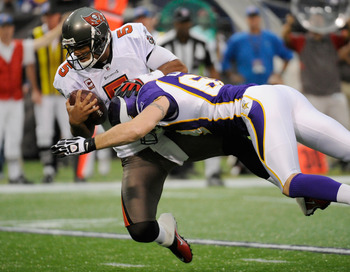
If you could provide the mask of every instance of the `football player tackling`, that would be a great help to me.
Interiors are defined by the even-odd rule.
[[[134,104],[135,110],[140,113],[130,121],[116,125],[104,133],[88,139],[80,137],[73,139],[63,139],[51,148],[55,154],[61,156],[66,156],[85,153],[94,150],[126,144],[140,139],[156,127],[160,126],[166,130],[190,135],[194,138],[200,138],[202,134],[221,135],[229,135],[235,130],[239,130],[241,135],[247,135],[251,137],[256,154],[270,176],[272,182],[279,187],[282,193],[293,198],[314,198],[323,200],[327,203],[334,202],[344,203],[350,205],[350,185],[342,184],[326,176],[301,174],[299,165],[297,149],[297,141],[326,154],[346,161],[350,161],[350,132],[335,120],[317,111],[301,93],[290,87],[282,85],[225,85],[218,80],[203,77],[196,75],[181,73],[172,73],[146,84],[141,89]],[[128,98],[115,97],[111,103],[121,110],[111,120],[116,120],[122,116],[127,116]]]

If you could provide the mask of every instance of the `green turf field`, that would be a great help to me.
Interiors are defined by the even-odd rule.
[[[85,184],[75,184],[64,178],[51,185],[17,186],[0,185],[0,271],[143,271],[279,271],[317,271],[322,272],[339,271],[346,272],[350,269],[350,251],[350,208],[344,205],[331,205],[327,210],[318,212],[310,217],[303,216],[295,201],[281,195],[277,188],[270,185],[265,181],[247,177],[228,180],[226,188],[206,188],[204,180],[174,181],[167,182],[158,211],[158,215],[164,212],[172,212],[177,219],[180,234],[192,242],[194,257],[191,264],[182,264],[170,251],[155,244],[140,244],[128,239],[127,232],[123,225],[120,203],[120,183],[92,180]],[[331,253],[318,253],[314,252],[326,247]],[[287,249],[267,249],[268,246],[276,247],[283,246]],[[292,249],[294,245],[301,245],[302,251]],[[226,246],[219,245],[226,241]]]

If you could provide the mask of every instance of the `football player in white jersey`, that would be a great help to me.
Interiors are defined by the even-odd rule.
[[[120,92],[128,92],[138,90],[144,83],[162,76],[170,72],[177,71],[187,72],[186,66],[174,55],[169,51],[155,44],[154,39],[142,24],[138,23],[126,24],[112,32],[103,14],[96,9],[85,7],[76,10],[66,19],[62,27],[62,43],[68,52],[66,61],[59,66],[55,77],[54,86],[66,99],[73,90],[86,89],[96,93],[105,103],[107,107],[116,90]],[[123,184],[144,183],[157,179],[160,183],[164,182],[165,176],[161,171],[159,166],[146,160],[142,155],[147,153],[150,158],[157,156],[165,157],[167,161],[181,165],[188,157],[175,143],[158,131],[158,135],[153,134],[150,138],[157,137],[157,142],[151,146],[147,145],[147,138],[142,145],[140,141],[116,148],[117,153],[124,163]],[[159,225],[155,219],[156,211],[135,214],[132,210],[128,201],[123,208],[129,212],[129,216],[125,223],[131,236],[137,241],[146,242],[157,239],[160,244],[167,247],[174,246],[170,249],[180,258],[187,262],[191,261],[192,255],[189,246],[179,235],[175,235],[176,231],[176,221],[169,213],[161,216]],[[67,99],[67,108],[72,135],[76,136],[91,137],[94,127],[88,127],[84,122],[92,111],[97,110],[98,107],[91,109],[92,104],[87,104],[87,99],[81,103],[79,97],[75,105],[70,107]],[[143,170],[145,164],[153,165],[153,176],[144,174]],[[170,229],[166,229],[161,225],[170,224],[171,231],[170,236],[163,234]],[[156,193],[152,202],[158,203],[160,197]],[[151,221],[145,225],[140,222]]]
[[[324,201],[326,207],[329,202],[337,202],[350,205],[350,186],[336,181],[326,176],[302,174],[300,170],[297,149],[297,141],[326,154],[350,162],[350,132],[335,120],[316,110],[302,94],[293,88],[282,85],[224,85],[221,81],[190,74],[178,73],[172,73],[147,84],[139,91],[135,106],[139,114],[130,121],[114,126],[108,131],[93,138],[63,139],[51,148],[55,154],[62,156],[86,153],[96,149],[100,149],[133,142],[141,138],[156,127],[160,126],[167,130],[194,136],[209,134],[216,136],[229,134],[238,129],[241,135],[250,136],[257,155],[270,176],[269,180],[279,188],[284,195],[297,199],[312,198]],[[123,117],[127,109],[125,100],[115,96],[112,101],[111,105],[115,104],[125,112],[116,114]],[[307,208],[303,202],[304,213],[307,214]]]

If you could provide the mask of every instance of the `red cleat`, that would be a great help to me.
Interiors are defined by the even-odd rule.
[[[159,217],[158,222],[164,229],[168,234],[167,236],[168,238],[161,245],[166,247],[170,249],[175,256],[179,258],[182,262],[187,263],[191,262],[192,260],[193,255],[190,246],[185,239],[178,234],[176,221],[174,217],[171,213],[164,213]]]
[[[172,251],[175,256],[179,258],[182,262],[187,263],[191,262],[193,256],[192,251],[190,246],[185,239],[178,234],[177,229],[175,229],[175,235],[173,244],[169,247],[168,248]]]

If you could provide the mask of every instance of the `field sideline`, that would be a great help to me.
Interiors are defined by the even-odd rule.
[[[350,223],[349,210],[345,205],[333,204],[326,210],[309,217],[302,216],[294,200],[281,195],[277,188],[268,182],[254,177],[225,179],[225,188],[205,187],[205,180],[170,180],[166,182],[158,213],[172,212],[177,219],[180,232],[191,243],[194,253],[194,261],[188,265],[182,264],[170,252],[154,244],[141,244],[131,241],[123,225],[120,209],[120,182],[102,182],[37,184],[30,186],[0,185],[0,249],[2,253],[0,257],[0,271],[245,271],[305,271],[335,271],[350,271],[350,240],[348,228]],[[349,183],[350,176],[336,176],[337,181]],[[45,248],[40,252],[39,247]]]

